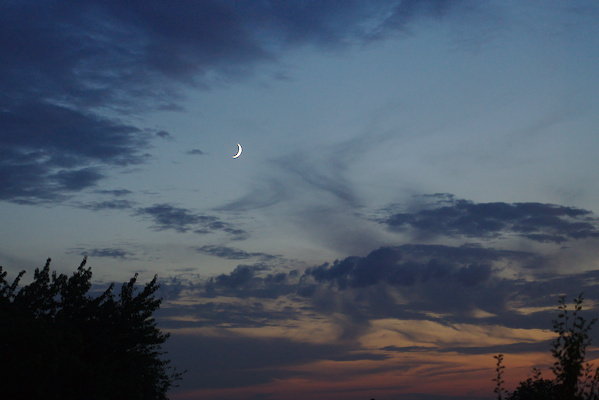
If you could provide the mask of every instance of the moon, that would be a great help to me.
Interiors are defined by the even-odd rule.
[[[232,157],[232,158],[236,159],[237,158],[241,155],[242,151],[242,146],[238,143],[237,142],[238,150],[237,154]]]

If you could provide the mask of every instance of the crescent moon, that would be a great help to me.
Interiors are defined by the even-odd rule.
[[[236,159],[237,158],[241,155],[242,151],[242,146],[238,143],[237,142],[238,150],[237,154],[232,157],[232,158]]]

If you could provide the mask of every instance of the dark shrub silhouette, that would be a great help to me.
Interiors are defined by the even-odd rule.
[[[553,342],[551,352],[555,360],[551,369],[555,376],[553,380],[542,378],[541,373],[538,369],[534,369],[534,377],[521,382],[517,388],[511,393],[503,389],[503,354],[493,357],[497,359],[496,378],[492,380],[497,383],[494,391],[497,395],[498,400],[502,400],[505,392],[507,400],[599,400],[599,367],[595,368],[590,363],[585,363],[586,349],[591,343],[589,333],[597,318],[588,322],[578,314],[582,309],[583,297],[581,293],[574,301],[574,309],[570,311],[565,301],[565,296],[559,297],[558,318],[553,323],[553,330],[558,336]]]
[[[114,283],[99,296],[94,298],[87,293],[91,287],[92,268],[85,268],[86,258],[70,277],[50,271],[50,258],[44,268],[35,270],[33,282],[19,289],[18,285],[24,271],[10,284],[5,280],[7,273],[0,270],[0,397],[8,399],[109,399],[166,399],[166,393],[181,376],[170,365],[170,361],[162,359],[161,346],[169,337],[158,329],[152,316],[162,301],[153,297],[157,289],[156,276],[139,293],[135,285],[137,273],[128,283],[124,283],[117,298],[113,293]]]

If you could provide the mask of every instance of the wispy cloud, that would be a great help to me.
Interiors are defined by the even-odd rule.
[[[156,132],[156,135],[161,138],[166,140],[173,141],[174,139],[172,135],[168,132],[164,130],[160,130]]]
[[[116,189],[112,190],[99,190],[93,191],[96,193],[106,195],[111,195],[117,197],[121,197],[129,195],[133,193],[133,192],[127,189]]]
[[[69,253],[74,253],[93,258],[95,257],[104,258],[111,258],[122,259],[131,258],[134,254],[130,252],[121,248],[111,247],[105,248],[91,248],[87,249],[81,248],[71,249]]]
[[[106,210],[120,210],[131,209],[135,206],[136,202],[131,201],[122,199],[116,199],[110,200],[95,202],[87,203],[80,206],[83,208],[95,211]]]
[[[218,217],[214,216],[199,214],[185,208],[176,207],[167,203],[153,205],[149,207],[139,208],[136,211],[136,215],[150,217],[154,222],[154,229],[159,230],[173,230],[180,233],[185,233],[191,231],[198,234],[210,233],[217,231],[222,231],[231,235],[236,239],[240,240],[246,238],[248,233],[242,229],[234,228],[231,224],[221,221]]]
[[[277,256],[259,252],[249,252],[242,250],[230,247],[224,246],[206,245],[195,249],[200,253],[206,254],[222,258],[236,260],[242,260],[254,258],[258,258],[264,261],[268,261],[273,259],[277,257]]]

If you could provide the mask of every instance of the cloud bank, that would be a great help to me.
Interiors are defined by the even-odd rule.
[[[285,342],[291,358],[270,360],[267,366],[259,367],[236,358],[238,367],[223,367],[226,373],[210,375],[210,379],[194,372],[200,392],[233,397],[232,387],[236,387],[231,374],[242,380],[244,389],[253,388],[259,393],[281,393],[274,383],[280,380],[288,389],[299,376],[316,385],[322,373],[329,379],[366,379],[362,387],[368,387],[368,379],[382,379],[389,371],[388,382],[396,382],[401,370],[401,382],[395,389],[405,391],[412,384],[422,385],[424,380],[435,380],[442,369],[449,376],[472,376],[478,383],[492,378],[492,355],[501,352],[511,357],[523,353],[539,355],[548,354],[551,336],[549,331],[558,296],[565,293],[571,298],[583,290],[586,295],[586,309],[593,310],[598,301],[599,271],[590,266],[580,273],[564,273],[550,269],[552,253],[540,251],[546,247],[572,246],[581,241],[595,243],[598,224],[595,215],[587,210],[542,203],[476,203],[445,195],[423,196],[411,212],[397,212],[397,206],[388,208],[378,222],[391,231],[414,232],[416,237],[451,239],[453,244],[429,243],[402,243],[382,246],[363,256],[350,256],[299,271],[283,267],[267,258],[253,264],[245,262],[263,255],[225,246],[206,246],[196,249],[201,253],[243,262],[228,273],[193,281],[164,284],[172,306],[163,311],[160,322],[187,345],[203,348],[206,343],[218,348],[244,343],[267,350]],[[508,248],[511,242],[497,239],[513,235],[541,246],[523,250]],[[205,362],[183,357],[180,361],[203,371],[213,368],[220,358],[216,355]],[[547,241],[525,235],[531,233],[558,236],[563,240]],[[488,359],[488,368],[480,368],[480,358]],[[456,237],[464,241],[455,245]]]

